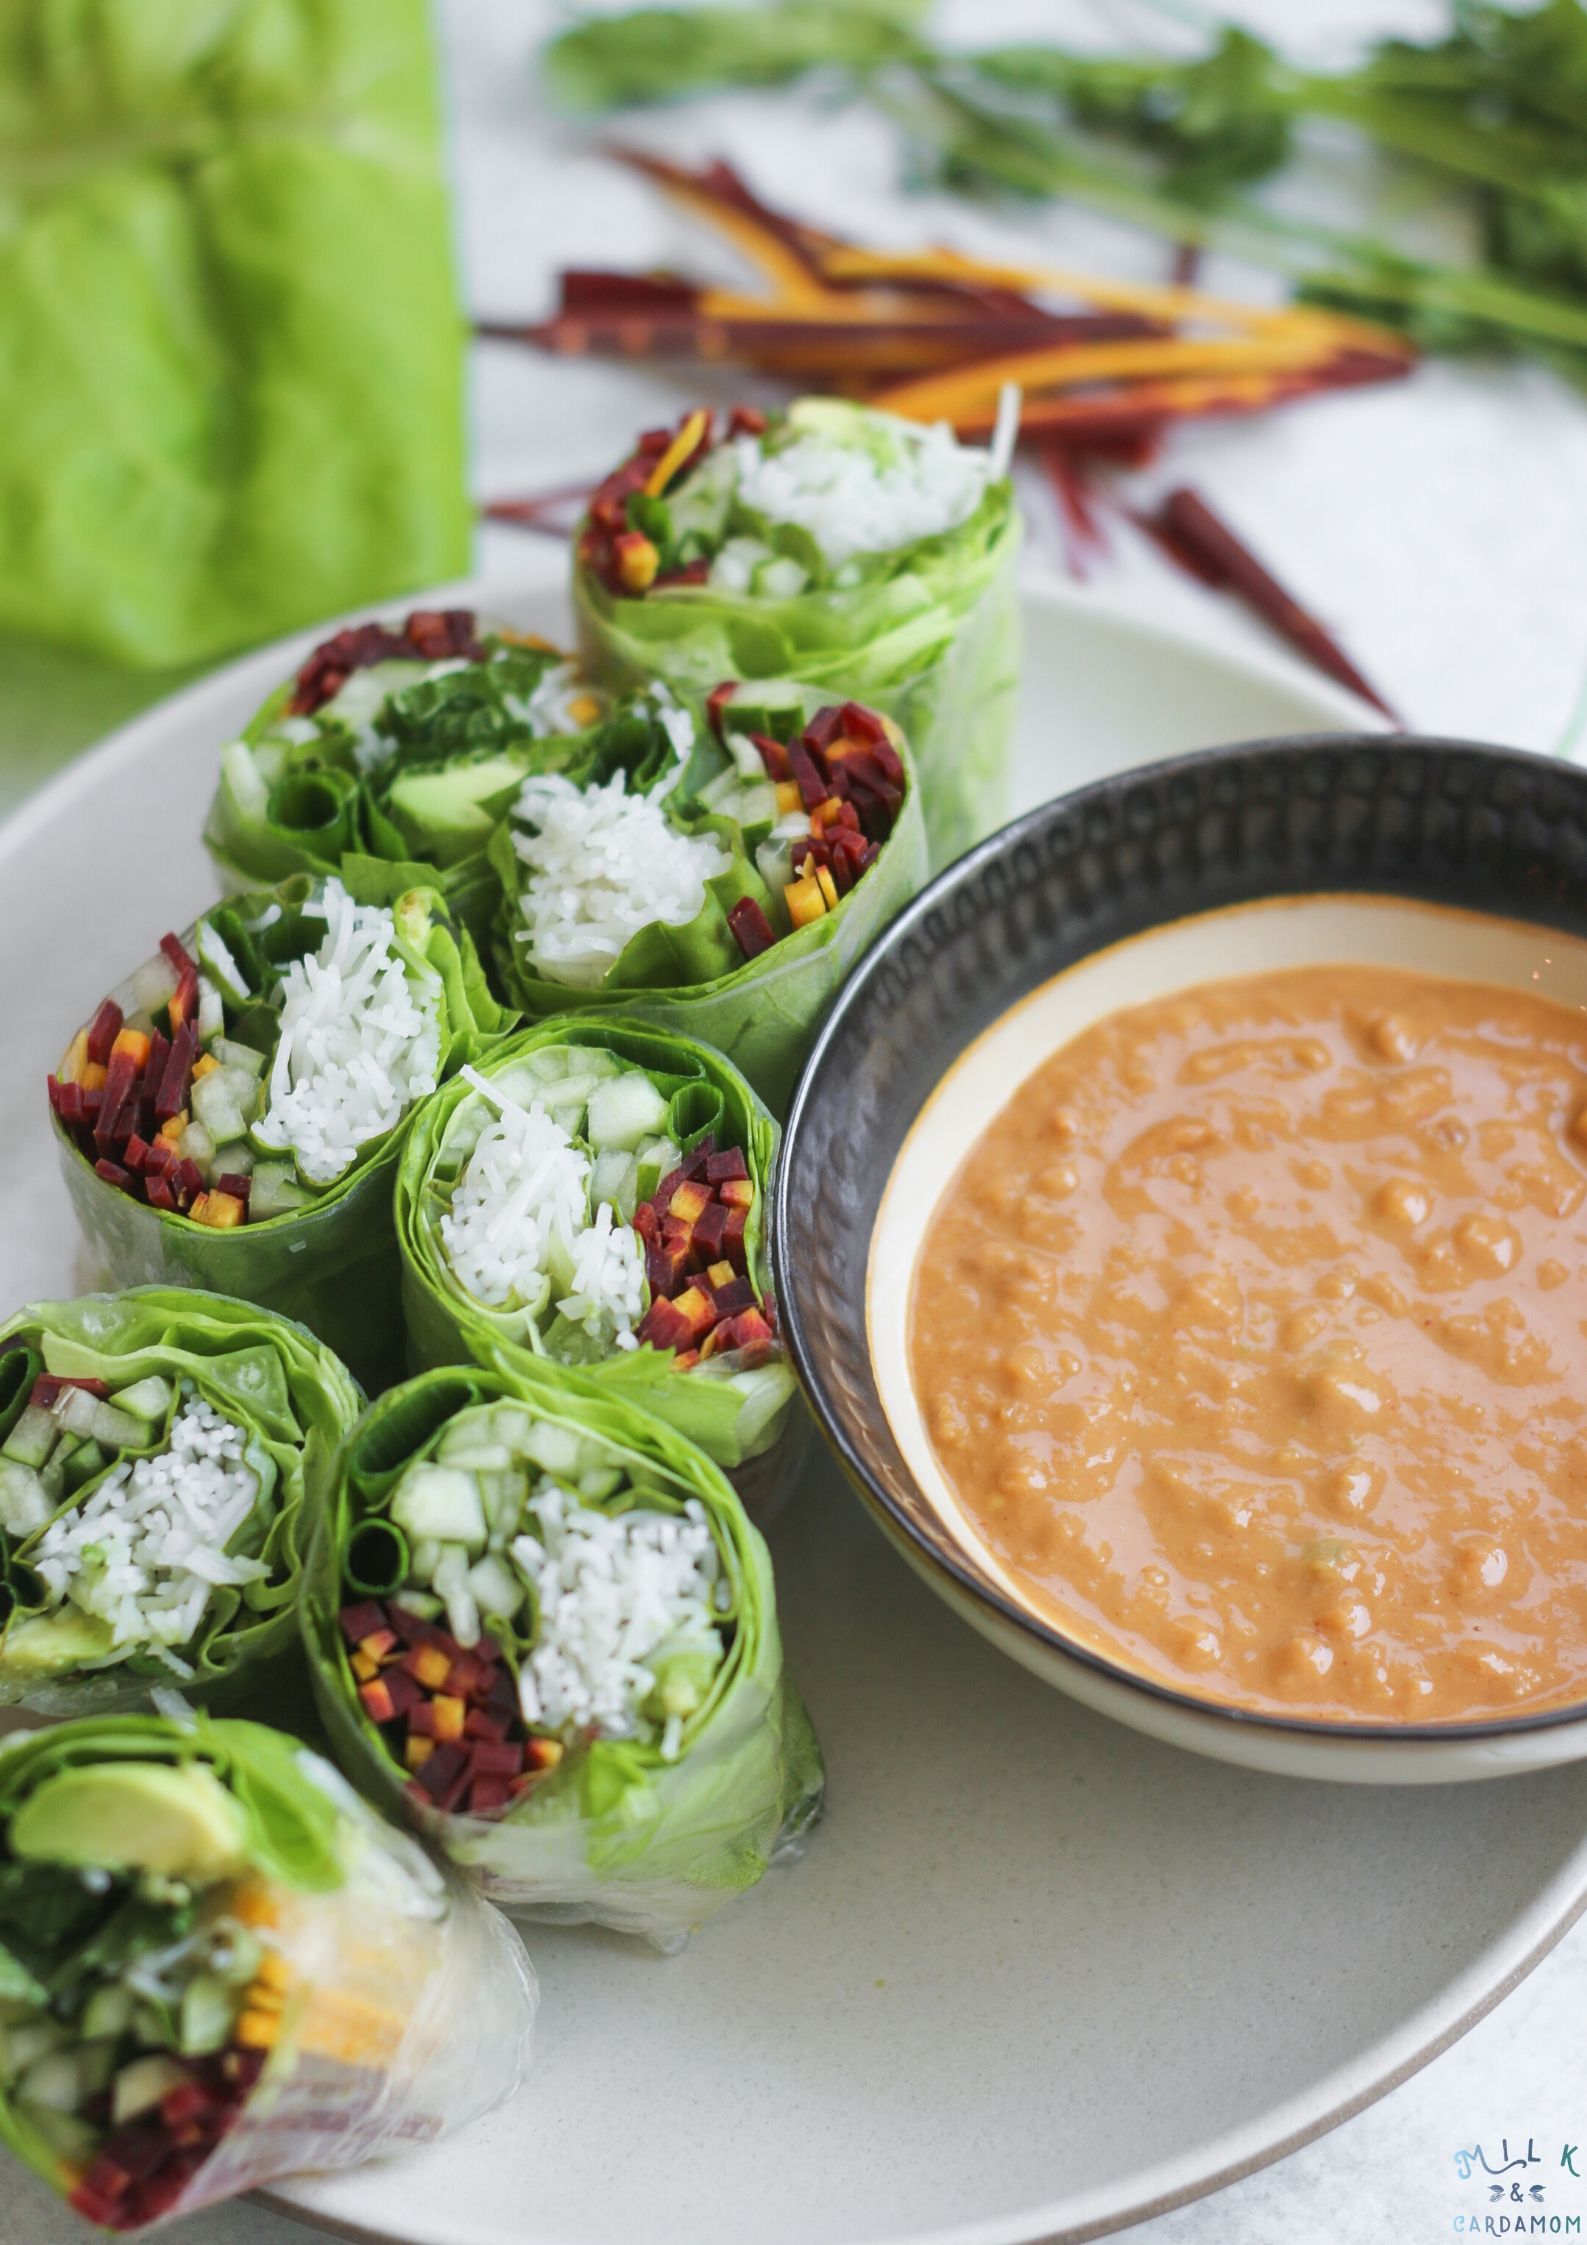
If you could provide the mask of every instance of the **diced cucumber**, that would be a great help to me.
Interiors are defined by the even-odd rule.
[[[177,2062],[161,2053],[132,2060],[116,2075],[112,2090],[112,2125],[119,2127],[158,2106],[169,2092],[187,2080],[186,2070]]]
[[[507,1620],[515,1616],[524,1603],[525,1586],[501,1558],[494,1553],[489,1553],[470,1568],[466,1583],[482,1615]]]
[[[559,1478],[577,1476],[585,1441],[577,1431],[542,1421],[532,1423],[520,1444],[521,1452],[546,1473]]]
[[[225,1025],[224,1002],[219,990],[211,980],[201,976],[196,1023],[201,1045],[207,1046],[222,1033]]]
[[[247,1136],[249,1117],[247,1110],[257,1104],[258,1087],[254,1080],[225,1067],[219,1067],[193,1082],[190,1098],[191,1111],[195,1121],[202,1124],[216,1144]]]
[[[573,1047],[546,1045],[525,1056],[521,1066],[530,1072],[538,1082],[547,1082],[570,1073],[576,1064]],[[504,1091],[512,1088],[512,1077],[505,1074],[495,1080]],[[581,1052],[577,1058],[582,1066],[583,1056]],[[521,1095],[513,1088],[512,1095],[516,1097]]]
[[[804,591],[809,582],[809,572],[793,556],[781,555],[757,567],[752,580],[752,588],[757,595],[771,599],[792,598]]]
[[[217,1975],[205,1973],[195,1977],[182,1992],[179,2029],[180,2049],[190,2056],[210,2054],[224,2048],[229,2039],[237,2007],[236,1991]]]
[[[470,1472],[487,1473],[511,1467],[514,1454],[506,1444],[482,1440],[476,1432],[461,1426],[441,1442],[436,1453],[438,1462]]]
[[[741,1370],[732,1374],[733,1386],[743,1395],[736,1430],[739,1445],[746,1456],[753,1455],[794,1393],[795,1379],[786,1362],[774,1360],[750,1370]]]
[[[610,1204],[626,1222],[631,1222],[636,1204],[634,1187],[638,1171],[634,1156],[619,1149],[611,1148],[599,1153],[592,1169],[589,1188],[592,1206]]]
[[[419,1463],[407,1470],[390,1504],[391,1519],[413,1539],[432,1538],[482,1551],[487,1541],[487,1525],[477,1480],[468,1473],[441,1464]]]
[[[22,2074],[47,2056],[61,2050],[74,2039],[71,2030],[53,2019],[45,2018],[4,2030],[3,2059],[5,2071],[14,2076]]]
[[[0,1456],[29,1467],[42,1467],[54,1447],[60,1432],[58,1421],[50,1410],[39,1405],[29,1404],[20,1415],[0,1449]]]
[[[459,1544],[447,1544],[444,1549],[434,1577],[434,1589],[442,1597],[446,1611],[448,1628],[459,1644],[468,1649],[477,1643],[481,1634],[480,1611],[468,1583],[469,1553]]]
[[[22,2101],[48,2113],[74,2113],[88,2098],[73,2050],[52,2050],[47,2057],[29,2066],[16,2085],[16,2094]]]
[[[57,1510],[36,1470],[13,1459],[0,1458],[0,1530],[14,1541],[21,1541],[46,1526]]]
[[[208,919],[199,921],[195,930],[194,947],[198,965],[226,1001],[237,1006],[245,1005],[253,995],[239,966],[213,924]]]
[[[91,1438],[114,1450],[146,1446],[149,1431],[143,1421],[112,1402],[105,1401],[80,1388],[66,1388],[53,1408],[59,1423],[66,1431]]]
[[[483,1473],[478,1478],[489,1529],[489,1541],[492,1548],[501,1549],[519,1530],[528,1494],[528,1478],[521,1470],[508,1469]]]
[[[254,1221],[262,1221],[305,1206],[314,1197],[297,1179],[294,1166],[288,1162],[260,1160],[254,1166],[248,1216]]]
[[[587,1500],[598,1502],[613,1495],[621,1487],[625,1477],[620,1469],[595,1465],[587,1469],[579,1476],[577,1486],[579,1494]]]
[[[236,739],[221,750],[220,761],[223,783],[230,792],[240,814],[251,824],[263,824],[268,812],[269,786],[257,763],[252,745],[244,739]]]
[[[770,547],[760,539],[743,536],[727,539],[711,564],[709,581],[713,587],[730,592],[746,592],[750,589],[758,568],[773,557]]]
[[[634,1070],[597,1084],[589,1098],[586,1136],[597,1153],[615,1149],[630,1153],[667,1124],[669,1109],[667,1100],[644,1073]]]
[[[413,1543],[410,1550],[411,1571],[415,1578],[427,1583],[432,1579],[441,1554],[442,1545],[436,1538],[421,1538]]]
[[[728,735],[758,732],[782,740],[801,727],[805,699],[801,689],[790,681],[758,681],[751,683],[740,682],[736,691],[722,707],[722,720]],[[764,768],[756,751],[755,769],[763,772]]]
[[[212,1055],[225,1069],[246,1074],[250,1079],[257,1080],[264,1072],[265,1056],[253,1048],[234,1039],[222,1037],[216,1039],[209,1048]]]
[[[80,2030],[85,2039],[92,2040],[120,2038],[130,2026],[134,2009],[134,1997],[129,1989],[119,1984],[112,1984],[97,1989],[87,1998],[81,2015]]]
[[[65,1460],[65,1488],[74,1495],[110,1463],[109,1455],[97,1441],[89,1438],[77,1442]]]
[[[215,1149],[211,1134],[201,1121],[191,1120],[183,1127],[178,1140],[177,1151],[180,1158],[193,1161],[204,1174],[209,1173]]]
[[[175,1398],[175,1384],[157,1374],[151,1374],[116,1391],[113,1398],[116,1408],[131,1415],[150,1427],[165,1422]]]
[[[442,1601],[431,1593],[405,1588],[392,1595],[390,1603],[424,1620],[431,1621],[436,1620],[444,1610]]]
[[[137,969],[133,977],[133,991],[137,1008],[152,1015],[165,1007],[177,989],[178,975],[162,952]]]
[[[212,1158],[213,1173],[217,1178],[228,1175],[251,1176],[256,1160],[255,1150],[247,1138],[239,1138],[216,1146]]]

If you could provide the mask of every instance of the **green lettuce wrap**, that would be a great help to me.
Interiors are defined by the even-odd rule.
[[[573,585],[581,645],[593,674],[617,689],[660,678],[682,694],[705,693],[718,679],[796,677],[834,696],[852,696],[890,715],[911,742],[934,871],[1008,818],[1020,639],[1015,572],[1021,530],[1009,473],[1014,415],[1004,414],[990,453],[959,445],[945,426],[926,427],[845,401],[804,397],[771,418],[740,410],[720,426],[708,410],[687,415],[675,433],[652,430],[595,493],[576,545]]]
[[[604,1017],[569,1016],[507,1040],[422,1105],[398,1166],[395,1205],[410,1363],[414,1370],[520,1353],[579,1368],[596,1388],[645,1405],[728,1470],[765,1458],[787,1426],[797,1387],[778,1336],[766,1246],[767,1193],[780,1131],[733,1065],[697,1042]]]
[[[925,879],[925,841],[910,753],[894,721],[855,702],[831,703],[799,683],[719,683],[703,702],[684,707],[665,686],[633,695],[566,752],[557,769],[530,775],[488,846],[500,889],[492,936],[498,988],[530,1017],[611,1007],[661,1030],[686,1035],[728,1056],[774,1113],[783,1112],[817,1027],[851,966]]]
[[[320,1712],[342,1766],[385,1809],[404,1810],[498,1902],[538,1915],[597,1922],[675,1946],[696,1922],[759,1880],[772,1856],[812,1822],[823,1788],[821,1757],[802,1705],[784,1674],[769,1553],[718,1467],[649,1414],[542,1361],[500,1358],[494,1368],[434,1369],[378,1398],[343,1448],[338,1490],[317,1528],[303,1613]]]
[[[494,883],[484,855],[489,836],[536,760],[535,743],[581,733],[601,715],[602,699],[579,679],[577,664],[553,646],[458,610],[412,612],[398,628],[374,622],[344,629],[315,649],[221,754],[219,779],[205,827],[206,845],[229,889],[270,886],[296,873],[344,874],[354,889],[369,879],[368,861],[394,870],[400,887],[433,886],[477,937],[493,901]]]
[[[7,1740],[0,1748],[0,2140],[92,2223],[130,2233],[298,2172],[348,2166],[461,2126],[514,2092],[526,2066],[537,1996],[529,1960],[507,1922],[441,1875],[411,1838],[388,1829],[326,1763],[278,1731],[179,1711],[168,1716],[90,1718]]]
[[[336,1357],[303,1326],[232,1298],[168,1287],[30,1305],[0,1328],[0,1705],[19,1703],[51,1715],[136,1705],[161,1683],[206,1700],[269,1689],[267,1664],[294,1656],[305,1522],[324,1497],[335,1449],[362,1409],[362,1394]]]
[[[183,938],[167,934],[157,955],[111,995],[72,1040],[47,1087],[59,1150],[76,1216],[107,1284],[171,1282],[237,1296],[301,1320],[373,1388],[397,1369],[401,1345],[398,1262],[390,1213],[393,1173],[413,1107],[500,1030],[506,1018],[490,993],[471,940],[434,890],[404,890],[390,903],[354,897],[340,879],[297,876],[277,889],[214,907]]]

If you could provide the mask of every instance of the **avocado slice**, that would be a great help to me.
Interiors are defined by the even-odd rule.
[[[243,1814],[213,1772],[198,1764],[173,1765],[127,1761],[59,1771],[42,1782],[11,1818],[8,1838],[14,1857],[109,1870],[144,1871],[205,1882],[236,1873],[245,1867],[247,1835]]]
[[[0,1640],[0,1670],[16,1681],[45,1677],[66,1669],[102,1661],[114,1650],[113,1634],[110,1623],[72,1608],[62,1608],[52,1613],[14,1618]]]

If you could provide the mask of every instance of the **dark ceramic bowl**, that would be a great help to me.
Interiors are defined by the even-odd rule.
[[[773,1242],[778,1298],[792,1356],[830,1444],[885,1534],[957,1612],[1052,1684],[1137,1728],[1216,1756],[1283,1773],[1401,1782],[1495,1775],[1587,1756],[1587,1703],[1560,1711],[1456,1725],[1381,1725],[1290,1719],[1228,1708],[1148,1679],[1075,1642],[1021,1603],[978,1546],[922,1488],[924,1427],[900,1367],[907,1273],[939,1187],[911,1163],[941,1119],[932,1095],[959,1057],[1017,1003],[1061,975],[1068,1012],[1060,1034],[1034,1000],[1023,1040],[994,1035],[954,1080],[983,1076],[978,1112],[949,1116],[935,1173],[941,1182],[1017,1081],[1090,1019],[1172,989],[1269,965],[1357,958],[1514,983],[1587,1007],[1587,774],[1532,755],[1443,740],[1330,735],[1236,745],[1132,771],[1048,804],[1003,829],[950,867],[893,923],[848,981],[822,1031],[792,1102],[778,1175]],[[886,1192],[906,1139],[911,1146],[895,1192]]]

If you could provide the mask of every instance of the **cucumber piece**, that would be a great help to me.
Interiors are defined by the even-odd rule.
[[[0,1458],[0,1531],[19,1543],[47,1525],[57,1509],[36,1470],[13,1459]]]
[[[50,2054],[59,2051],[74,2039],[72,2030],[52,2019],[44,2018],[6,2029],[4,2033],[3,2060],[6,2071],[14,2076],[20,2075]]]
[[[201,1046],[206,1046],[222,1033],[225,1025],[224,1002],[216,984],[201,976],[196,1023]]]
[[[192,1160],[207,1176],[214,1154],[214,1141],[208,1129],[199,1121],[191,1120],[183,1127],[178,1140],[177,1151],[180,1158]]]
[[[393,1595],[389,1602],[423,1620],[434,1621],[444,1612],[443,1602],[431,1593],[405,1588]]]
[[[194,1082],[190,1097],[190,1108],[194,1121],[202,1125],[216,1144],[247,1136],[249,1117],[245,1110],[257,1104],[257,1084],[240,1072],[220,1067]]]
[[[156,1374],[151,1374],[116,1391],[112,1399],[116,1408],[133,1416],[149,1427],[164,1423],[172,1408],[176,1392],[174,1383]]]
[[[435,1591],[443,1598],[449,1630],[458,1643],[468,1648],[478,1643],[481,1633],[480,1610],[468,1584],[469,1552],[460,1545],[449,1544],[444,1547],[434,1578]]]
[[[590,1144],[598,1152],[617,1149],[630,1154],[667,1123],[669,1103],[644,1073],[633,1070],[595,1085],[589,1098],[586,1135]]]
[[[52,1410],[31,1403],[25,1407],[0,1449],[0,1457],[33,1468],[43,1466],[54,1448],[60,1432],[58,1420]]]
[[[207,919],[197,923],[194,938],[196,961],[202,972],[215,987],[223,999],[235,1006],[245,1005],[253,995],[239,966],[213,924]]]
[[[530,1072],[538,1082],[547,1082],[566,1075],[573,1071],[575,1064],[575,1052],[570,1047],[544,1046],[525,1056],[520,1066]],[[510,1090],[516,1071],[495,1080],[501,1090]],[[577,1059],[581,1066],[584,1057],[581,1052]],[[511,1095],[519,1096],[515,1089]]]
[[[77,2055],[73,2050],[61,2049],[38,2059],[17,2080],[14,2095],[33,2108],[63,2114],[75,2113],[90,2094],[80,2072]]]
[[[728,735],[760,732],[782,741],[803,728],[804,692],[790,681],[740,682],[736,693],[722,705],[721,720]],[[756,770],[765,771],[756,751]]]
[[[546,1422],[533,1422],[521,1438],[519,1450],[546,1474],[559,1478],[577,1477],[584,1441],[578,1432]]]
[[[809,571],[793,556],[784,554],[761,564],[755,571],[751,587],[758,596],[774,599],[792,598],[804,591],[810,580]]]
[[[481,1615],[510,1621],[522,1607],[525,1597],[525,1586],[501,1558],[494,1553],[489,1553],[470,1568],[466,1579],[468,1589]]]
[[[186,2056],[207,2055],[223,2049],[229,2040],[238,2005],[236,1991],[218,1976],[206,1973],[195,1976],[182,1993],[179,2026],[179,2047]]]
[[[115,2039],[125,2034],[131,2026],[134,2009],[134,1998],[131,1990],[120,1984],[112,1984],[97,1989],[87,1997],[80,2019],[80,2031],[85,2040]]]
[[[599,1502],[615,1494],[622,1484],[625,1477],[622,1471],[616,1468],[596,1466],[588,1469],[579,1476],[577,1484],[578,1492],[586,1501]]]
[[[65,1487],[68,1493],[75,1495],[111,1462],[109,1456],[97,1441],[90,1438],[77,1443],[65,1460]]]
[[[207,1048],[224,1069],[246,1075],[255,1082],[264,1074],[265,1056],[251,1047],[232,1038],[219,1037]]]
[[[116,2075],[112,2089],[112,2125],[118,2128],[159,2105],[168,2093],[187,2079],[186,2069],[164,2054],[153,2054],[132,2061]]]
[[[490,1533],[490,1548],[499,1549],[519,1531],[528,1494],[527,1476],[521,1471],[509,1468],[480,1474],[478,1478]]]
[[[487,1542],[488,1529],[477,1479],[473,1475],[449,1466],[419,1462],[404,1475],[391,1502],[390,1517],[414,1541],[428,1538],[459,1544],[481,1553]]]
[[[633,1187],[637,1174],[637,1165],[632,1155],[614,1147],[599,1153],[592,1170],[589,1189],[592,1208],[609,1203],[626,1222],[631,1222],[636,1204]]]
[[[215,1146],[212,1158],[213,1173],[217,1178],[226,1175],[251,1176],[256,1160],[256,1153],[250,1141],[245,1138],[240,1138]]]
[[[112,1450],[146,1446],[149,1431],[141,1420],[110,1402],[97,1398],[84,1389],[70,1388],[62,1391],[54,1413],[64,1431],[94,1439]]]
[[[713,588],[729,592],[745,592],[750,591],[757,569],[772,558],[771,548],[761,539],[744,536],[727,539],[711,563],[709,582]]]
[[[293,1164],[260,1160],[253,1170],[249,1209],[250,1219],[257,1222],[303,1207],[313,1199],[312,1194],[298,1182]]]

